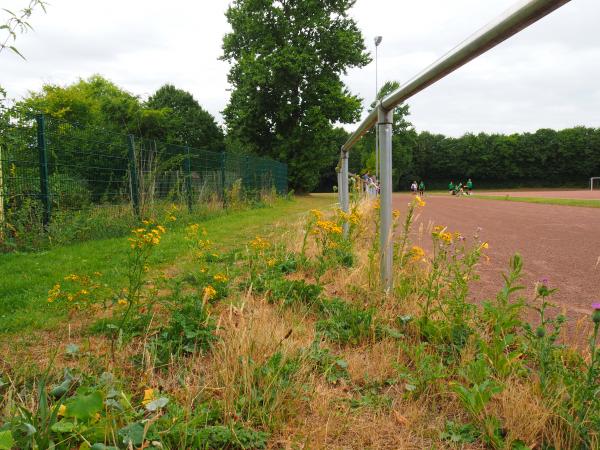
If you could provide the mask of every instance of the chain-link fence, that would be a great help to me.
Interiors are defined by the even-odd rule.
[[[209,151],[171,144],[74,124],[39,115],[34,120],[10,124],[0,135],[0,227],[10,226],[11,222],[25,223],[30,220],[32,228],[36,221],[46,227],[63,215],[92,208],[117,211],[137,219],[153,215],[156,210],[167,203],[192,211],[212,205],[228,207],[238,202],[255,201],[265,195],[274,193],[287,194],[287,165],[264,157]]]

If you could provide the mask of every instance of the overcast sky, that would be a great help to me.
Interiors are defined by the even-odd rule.
[[[43,83],[67,84],[98,72],[130,92],[145,98],[163,84],[169,82],[192,93],[200,103],[220,121],[220,112],[228,101],[227,64],[219,60],[222,37],[229,29],[224,16],[229,0],[118,0],[50,0],[47,14],[37,12],[30,22],[36,30],[18,38],[17,45],[28,61],[6,52],[0,53],[0,83],[12,98],[18,98],[31,90],[39,90]],[[535,130],[542,127],[563,128],[578,125],[600,127],[600,0],[573,0],[560,9],[410,100],[411,120],[417,129],[457,136],[467,132],[511,132]],[[379,52],[379,80],[406,81],[455,45],[514,4],[515,0],[358,0],[351,13],[363,32],[369,49],[373,50],[373,37],[379,34],[384,37]],[[349,88],[369,103],[374,95],[375,67],[373,63],[364,69],[350,71],[344,78]],[[27,0],[0,0],[0,6],[16,9],[26,4]]]

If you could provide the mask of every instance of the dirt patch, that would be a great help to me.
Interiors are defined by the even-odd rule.
[[[481,279],[473,284],[472,297],[476,301],[494,297],[502,284],[501,274],[507,270],[510,257],[518,251],[524,258],[524,275],[523,282],[527,296],[532,297],[535,282],[543,278],[548,278],[550,286],[559,289],[553,297],[555,302],[566,310],[567,316],[575,321],[591,314],[591,303],[600,299],[600,266],[596,266],[600,255],[600,210],[592,208],[496,201],[464,197],[447,196],[426,196],[427,205],[421,211],[415,225],[415,241],[426,249],[431,250],[431,239],[426,227],[433,225],[445,225],[452,231],[459,231],[466,236],[472,236],[480,227],[479,236],[489,243],[488,260],[482,261],[480,268]],[[412,196],[397,193],[394,197],[394,207],[404,211]],[[567,339],[581,332],[579,326],[569,326]]]

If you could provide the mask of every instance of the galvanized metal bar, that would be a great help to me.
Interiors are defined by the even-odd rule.
[[[37,114],[35,118],[37,126],[37,142],[39,157],[40,194],[43,207],[43,223],[45,227],[50,223],[52,206],[50,197],[51,195],[49,178],[47,145],[45,120],[45,116],[42,114]]]
[[[378,112],[379,146],[381,162],[380,183],[380,230],[381,284],[385,292],[392,288],[393,282],[392,266],[393,258],[392,223],[392,140],[393,110],[386,110],[380,106],[377,108]]]
[[[349,213],[349,191],[348,168],[348,152],[343,151],[342,154],[341,175],[342,197],[341,195],[342,201],[341,208],[345,213]],[[343,225],[343,231],[344,237],[348,237],[349,225],[346,221]]]
[[[495,20],[472,35],[420,73],[411,79],[381,101],[382,107],[386,110],[390,110],[422,90],[451,73],[468,62],[489,50],[570,1],[571,0],[522,0]],[[369,114],[358,126],[356,130],[344,144],[343,149],[347,151],[376,123],[378,115],[376,107]]]

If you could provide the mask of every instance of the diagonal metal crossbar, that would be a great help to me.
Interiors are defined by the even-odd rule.
[[[380,268],[381,282],[385,291],[389,291],[393,285],[392,270],[393,248],[392,239],[392,135],[393,109],[404,101],[433,84],[467,63],[506,40],[570,1],[571,0],[522,0],[495,20],[466,39],[424,70],[405,83],[399,88],[378,102],[376,106],[360,124],[341,149],[338,180],[340,207],[345,212],[349,212],[348,167],[348,153],[357,141],[377,123],[379,136],[381,186],[380,209]]]

